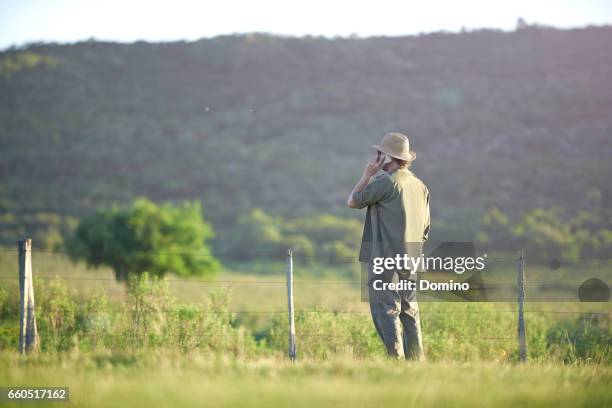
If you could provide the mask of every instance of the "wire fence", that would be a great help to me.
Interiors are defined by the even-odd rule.
[[[167,278],[163,281],[178,283],[217,286],[222,285],[268,286],[288,285],[286,280],[244,280],[224,279],[218,280],[189,278],[183,279]],[[239,259],[262,258],[279,260],[286,260],[287,254],[260,253],[240,254],[201,254],[178,251],[174,252],[150,252],[161,255],[184,255]],[[419,311],[419,315],[472,315],[495,314],[517,314],[517,309],[470,310]],[[198,314],[231,315],[281,315],[288,314],[287,310],[198,310],[189,311]],[[184,314],[184,310],[174,308],[168,309],[145,310],[124,308],[97,309],[95,313],[122,314]],[[360,286],[364,282],[357,280],[296,280],[291,283],[297,286],[302,285],[315,287],[326,286],[334,287],[343,286]],[[541,309],[527,309],[521,312],[533,314],[610,316],[610,311],[558,310]],[[346,315],[370,316],[370,311],[333,309],[318,309],[296,309],[289,312],[297,314]],[[68,281],[117,281],[112,277],[89,277],[83,276],[34,274],[30,280],[54,280],[58,279]],[[339,339],[376,338],[375,333],[367,334],[354,333],[349,335],[311,332],[305,333],[299,332],[299,338],[334,338]],[[477,336],[479,340],[498,342],[517,342],[517,337]],[[482,285],[482,290],[486,289],[505,288],[516,289],[517,283],[499,283],[495,284]],[[329,256],[298,255],[292,256],[298,260],[329,260]],[[356,257],[334,257],[333,262],[359,262]],[[56,250],[43,250],[37,249],[36,252],[47,254],[68,255],[66,251]],[[517,262],[517,258],[489,257],[488,261]],[[0,280],[18,280],[23,283],[24,277],[16,274],[12,276],[0,276]],[[559,287],[575,289],[580,285],[571,284],[554,284]],[[22,332],[23,342],[37,335]],[[286,333],[269,333],[268,337],[286,337]],[[20,251],[0,248],[0,252],[16,254]],[[563,259],[563,262],[581,262],[585,259],[575,258],[573,259]],[[227,334],[218,335],[214,333],[210,333],[206,336],[211,338],[222,337],[227,337]],[[525,283],[524,287],[539,288],[541,284]],[[22,316],[28,313],[30,308],[26,305],[22,305]],[[104,337],[112,337],[113,333],[105,333]],[[547,257],[538,260],[550,261]],[[86,305],[79,305],[80,309]]]
[[[264,258],[280,260],[286,259],[287,254],[281,253],[210,253],[206,253],[186,251],[164,251],[142,250],[135,250],[130,253],[137,254],[144,254],[174,256],[190,256],[199,257],[222,258],[237,260],[248,260],[258,258]],[[538,262],[552,262],[556,261],[563,262],[610,262],[612,259],[608,256],[571,257],[557,256],[536,256],[530,255],[525,259]],[[295,253],[292,258],[300,260],[315,260],[336,261],[359,262],[359,258],[354,256],[322,255],[315,255]],[[57,249],[52,250],[46,249],[35,249],[36,253],[61,255],[66,256],[70,255],[69,251]],[[514,262],[517,258],[499,256],[487,257],[488,261],[509,261]],[[14,249],[0,247],[0,253],[15,253],[19,251]],[[95,251],[91,253],[97,256],[102,256],[109,253],[104,251]]]
[[[496,314],[505,313],[516,314],[518,310],[512,309],[493,309],[495,310],[461,311],[446,310],[442,311],[419,311],[419,315],[467,315]],[[193,310],[194,313],[203,314],[208,314],[247,315],[251,314],[256,315],[262,315],[287,314],[287,310]],[[172,309],[157,309],[153,310],[131,309],[119,309],[115,308],[105,309],[96,309],[96,313],[122,314],[139,313],[174,313],[178,314],[186,312],[179,308]],[[322,314],[335,315],[339,314],[370,315],[371,311],[325,309],[297,309],[293,311],[297,314]],[[548,310],[537,309],[535,310],[524,310],[525,313],[573,315],[610,316],[612,311],[607,312],[597,311],[570,311]],[[86,307],[82,303],[81,308]]]

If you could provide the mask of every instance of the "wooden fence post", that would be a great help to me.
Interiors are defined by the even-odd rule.
[[[289,333],[289,356],[291,361],[295,361],[297,352],[296,347],[296,338],[295,327],[294,312],[293,289],[293,263],[292,250],[289,248],[288,253],[287,287],[288,303]]]
[[[32,239],[23,240],[18,242],[19,285],[20,289],[20,324],[19,353],[24,353],[38,350],[39,342],[37,331],[35,312],[34,292],[32,274],[32,260],[31,256],[32,246]]]
[[[527,356],[525,333],[524,308],[525,292],[524,262],[524,249],[521,249],[517,264],[517,277],[518,299],[518,329],[519,351],[519,357],[521,362],[526,362]]]

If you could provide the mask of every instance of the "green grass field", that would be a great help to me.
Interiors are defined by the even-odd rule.
[[[297,266],[296,290],[298,361],[292,364],[286,357],[287,341],[286,298],[283,264],[233,265],[218,276],[216,282],[170,277],[163,284],[147,283],[128,295],[125,288],[114,281],[110,269],[89,270],[82,264],[71,264],[63,256],[40,253],[34,256],[37,314],[42,350],[38,355],[21,356],[16,353],[18,326],[15,253],[0,253],[0,386],[69,386],[73,406],[336,406],[344,403],[359,406],[608,406],[612,401],[612,365],[609,303],[551,302],[526,304],[528,364],[517,363],[516,303],[420,302],[427,363],[396,362],[387,359],[371,323],[367,304],[360,301],[359,288],[343,278]]]
[[[293,364],[282,359],[237,360],[233,358],[214,357],[197,354],[175,355],[158,352],[139,357],[71,353],[60,357],[23,358],[13,354],[2,354],[0,381],[3,385],[69,386],[72,406],[101,407],[118,406],[137,407],[144,406],[167,407],[175,406],[254,407],[288,406],[295,407],[334,407],[343,405],[361,407],[406,406],[548,406],[552,407],[609,406],[612,402],[612,369],[602,366],[521,365],[492,363],[411,363],[374,359],[362,361],[337,358],[326,361],[305,360]],[[25,406],[22,402],[11,406]]]

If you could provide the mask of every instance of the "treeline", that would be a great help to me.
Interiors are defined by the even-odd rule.
[[[32,238],[35,248],[47,250],[64,250],[65,240],[72,235],[79,222],[77,218],[56,213],[46,212],[22,213],[0,212],[0,246],[11,247],[16,247],[17,240],[28,238]]]
[[[222,264],[249,263],[255,272],[264,273],[269,263],[284,262],[287,250],[291,249],[302,265],[335,267],[335,274],[351,276],[360,271],[357,258],[363,225],[356,219],[324,214],[287,219],[269,214],[261,209],[254,209],[238,217],[233,230],[221,229],[221,233],[203,217],[204,213],[199,202],[167,203],[158,205],[145,198],[139,198],[129,206],[114,206],[102,208],[78,221],[72,218],[63,218],[55,214],[36,214],[32,217],[19,220],[9,214],[4,214],[0,220],[0,237],[7,245],[15,235],[34,237],[35,248],[68,253],[73,260],[81,260],[94,267],[104,265],[111,267],[120,281],[127,281],[130,276],[147,272],[158,277],[170,273],[185,277],[196,275],[209,276],[220,270]],[[486,245],[492,252],[507,252],[526,247],[529,258],[556,259],[608,260],[612,254],[612,210],[601,206],[601,197],[595,194],[588,198],[593,208],[573,215],[558,207],[531,210],[518,217],[513,217],[494,207],[485,213],[481,220],[475,238],[476,243]]]
[[[15,237],[33,237],[35,249],[66,253],[75,261],[83,261],[92,267],[107,266],[114,270],[117,280],[128,283],[130,276],[148,273],[153,276],[162,277],[168,273],[184,277],[213,275],[221,269],[221,262],[228,264],[247,262],[265,266],[275,262],[286,262],[287,249],[291,249],[302,265],[324,264],[338,267],[351,275],[359,270],[356,260],[362,227],[358,220],[326,214],[300,217],[289,220],[268,214],[258,208],[240,216],[232,230],[217,234],[214,227],[205,219],[200,203],[196,201],[157,204],[145,198],[139,198],[129,205],[116,205],[98,208],[95,212],[79,220],[63,218],[56,214],[36,214],[31,218],[19,220],[6,213],[0,221],[0,237],[6,246],[15,244]],[[21,228],[19,221],[29,223]]]
[[[268,214],[260,209],[256,209],[238,218],[235,232],[228,235],[228,240],[219,244],[230,253],[235,254],[237,259],[254,259],[259,254],[281,255],[286,253],[287,249],[291,248],[296,256],[304,258],[301,262],[312,263],[317,261],[334,264],[339,263],[345,263],[351,259],[356,259],[363,227],[360,222],[354,219],[340,217],[328,214],[300,217],[290,220]]]
[[[521,218],[513,219],[495,207],[490,210],[483,216],[480,232],[476,236],[477,241],[485,243],[491,243],[500,248],[506,248],[527,246],[532,256],[546,257],[552,260],[556,259],[583,260],[600,260],[609,261],[612,256],[612,211],[608,209],[600,209],[596,211],[581,211],[573,216],[557,206],[556,208],[536,209],[526,212]]]

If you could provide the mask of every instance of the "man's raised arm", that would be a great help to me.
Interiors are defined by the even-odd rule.
[[[367,186],[369,181],[371,177],[375,174],[383,167],[384,163],[384,156],[380,155],[375,159],[373,159],[368,162],[365,168],[362,176],[351,192],[347,200],[347,207],[352,208],[359,209],[365,206],[360,204],[355,202],[353,195],[360,192]]]

